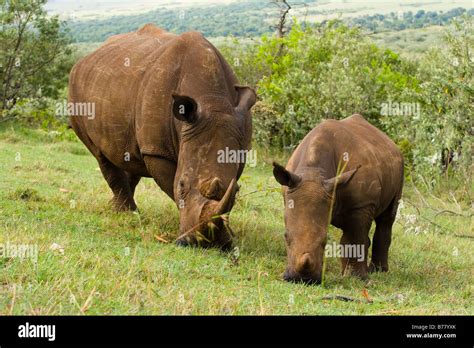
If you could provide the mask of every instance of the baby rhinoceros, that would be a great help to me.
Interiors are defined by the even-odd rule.
[[[334,243],[332,253],[325,254],[341,257],[343,274],[347,271],[367,280],[369,271],[388,271],[388,253],[391,241],[392,228],[396,215],[399,200],[401,196],[404,176],[403,171],[404,166],[402,154],[388,136],[369,123],[360,115],[356,114],[343,120],[326,120],[308,133],[294,152],[285,168],[275,163],[273,171],[275,178],[283,187],[285,210],[286,242],[288,262],[284,276],[285,280],[319,284],[322,278],[323,260],[326,249],[329,222],[344,232],[338,247]],[[377,223],[373,241],[370,268],[367,264],[367,255],[370,244],[369,232],[373,219]]]

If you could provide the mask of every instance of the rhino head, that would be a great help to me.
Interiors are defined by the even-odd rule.
[[[337,189],[347,183],[355,173],[357,169],[346,172],[336,177],[326,179],[314,172],[314,168],[295,173],[274,162],[273,173],[276,180],[284,186],[283,193],[285,205],[285,236],[287,255],[287,267],[283,276],[285,280],[313,284],[320,284],[322,279],[323,262],[328,230],[331,202]]]
[[[245,150],[250,148],[251,132],[251,122],[250,109],[256,102],[255,92],[249,87],[235,86],[237,99],[236,106],[220,97],[194,98],[173,93],[173,114],[175,118],[182,122],[180,145],[177,167],[174,183],[174,197],[180,213],[180,234],[177,241],[177,245],[198,245],[204,247],[211,247],[216,246],[225,250],[231,248],[232,244],[231,231],[228,225],[228,214],[234,205],[236,193],[238,189],[237,181],[244,168],[244,163],[229,163],[218,160],[220,151],[228,150]]]

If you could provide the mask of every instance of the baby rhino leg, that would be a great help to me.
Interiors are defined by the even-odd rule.
[[[362,279],[368,279],[367,253],[370,246],[369,232],[372,222],[372,216],[369,211],[362,210],[354,213],[344,219],[343,231],[343,235],[340,242],[341,243],[342,253],[341,264],[343,274],[349,273],[359,277]]]

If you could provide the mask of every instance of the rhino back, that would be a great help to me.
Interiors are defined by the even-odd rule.
[[[112,162],[120,167],[131,165],[140,159],[139,149],[135,135],[135,128],[136,106],[138,102],[138,92],[151,66],[167,49],[175,36],[159,29],[146,26],[137,32],[119,35],[109,39],[98,49],[78,62],[73,68],[70,76],[69,89],[69,101],[75,103],[93,103],[95,107],[95,118],[91,120],[83,117],[71,117],[71,124],[81,139],[86,138]],[[124,153],[129,153],[132,161],[124,163]],[[166,119],[158,119],[159,124],[165,123]]]
[[[233,88],[237,81],[231,70],[212,45],[199,34],[192,32],[178,36],[167,32],[152,25],[147,25],[136,32],[118,35],[110,38],[97,50],[79,61],[74,67],[70,75],[69,92],[69,100],[74,103],[89,102],[95,104],[95,117],[92,121],[82,117],[71,117],[71,124],[82,140],[91,142],[114,164],[125,169],[141,161],[141,154],[157,155],[176,161],[179,149],[179,129],[182,125],[172,117],[172,93],[187,95],[198,100],[210,95],[215,95],[232,105],[237,97]],[[124,163],[123,158],[125,151],[131,155],[131,161]]]
[[[344,150],[354,162],[359,164],[363,167],[366,166],[367,178],[377,179],[382,187],[382,190],[391,191],[400,191],[403,180],[403,157],[400,151],[394,142],[383,132],[368,122],[361,116],[356,114],[339,122],[342,126],[349,138],[346,146],[343,141],[338,149],[339,153]]]
[[[374,205],[377,214],[382,212],[401,191],[403,183],[403,158],[400,151],[390,138],[359,115],[354,115],[343,120],[326,120],[311,131],[304,139],[291,159],[293,169],[299,167],[314,167],[323,169],[327,177],[335,177],[339,163],[344,166],[344,159],[348,159],[345,171],[351,170],[360,167],[350,182],[338,192],[340,202],[347,205],[347,209],[357,208],[368,205]]]

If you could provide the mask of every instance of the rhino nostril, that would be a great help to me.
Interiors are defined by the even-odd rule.
[[[322,278],[320,274],[314,274],[310,275],[302,274],[296,272],[292,272],[288,270],[287,269],[283,275],[283,278],[285,281],[297,283],[302,283],[310,285],[316,285],[321,284],[321,280]]]
[[[285,271],[283,275],[283,279],[286,281],[294,281],[294,277],[289,270],[285,270]]]
[[[187,241],[184,238],[176,240],[176,245],[179,246],[184,247],[189,246],[189,242]]]

